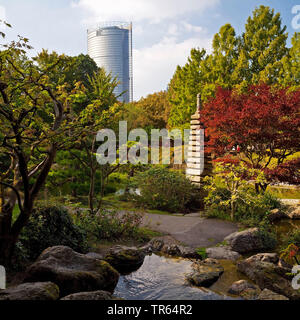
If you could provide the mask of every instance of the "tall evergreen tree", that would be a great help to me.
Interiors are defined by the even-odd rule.
[[[281,61],[282,65],[282,69],[281,78],[279,79],[279,83],[285,86],[290,86],[293,90],[298,89],[299,89],[300,85],[300,32],[295,32],[291,40],[292,46],[289,50],[289,51],[288,55],[284,56]]]
[[[281,71],[281,59],[288,54],[288,50],[286,43],[288,36],[286,32],[286,26],[282,26],[282,23],[280,13],[274,13],[274,9],[265,6],[261,6],[255,9],[252,17],[249,17],[245,26],[245,32],[242,34],[240,48],[241,55],[239,55],[238,64],[240,57],[243,61],[245,57],[248,62],[248,68],[245,69],[242,67],[242,73],[247,85],[252,84],[256,84],[262,81],[268,84],[274,84],[278,83],[279,75]],[[239,78],[240,74],[238,66],[235,71],[236,77]],[[241,63],[242,66],[245,64]]]
[[[219,32],[214,36],[211,55],[207,55],[204,49],[193,49],[187,63],[184,67],[178,67],[169,85],[168,95],[172,107],[169,120],[169,127],[188,127],[191,114],[195,111],[197,94],[201,93],[202,100],[206,102],[209,98],[213,97],[218,86],[225,88],[243,91],[251,85],[263,82],[271,85],[298,86],[300,81],[299,52],[299,33],[294,35],[291,49],[287,48],[286,43],[287,37],[286,26],[282,26],[280,14],[265,6],[254,9],[253,15],[248,18],[245,27],[245,31],[241,36],[237,36],[233,27],[229,24],[222,26]]]
[[[189,122],[190,116],[195,110],[196,106],[196,102],[195,98],[200,91],[201,93],[201,86],[203,83],[203,75],[201,65],[205,56],[206,52],[203,48],[202,50],[196,49],[192,49],[191,54],[186,65],[183,67],[178,66],[174,75],[169,85],[168,92],[169,100],[172,106],[171,113],[169,119],[169,126],[174,127],[180,127],[186,123]]]

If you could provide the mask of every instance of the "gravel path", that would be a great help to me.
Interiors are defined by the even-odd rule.
[[[144,215],[143,225],[149,227],[154,230],[170,235],[177,240],[193,248],[204,247],[209,247],[217,244],[223,241],[226,236],[238,230],[237,224],[226,221],[215,219],[210,219],[202,218],[197,214],[186,215],[184,216],[168,215],[150,214],[148,213]]]

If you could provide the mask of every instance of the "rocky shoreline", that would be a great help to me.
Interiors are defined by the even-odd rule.
[[[226,244],[206,249],[206,259],[194,249],[183,246],[169,235],[152,239],[149,243],[141,247],[114,246],[104,253],[91,252],[87,254],[80,254],[65,246],[57,246],[46,249],[32,265],[27,268],[22,284],[0,291],[0,300],[109,300],[120,299],[112,294],[118,282],[120,275],[128,274],[136,270],[143,264],[145,256],[153,253],[193,260],[191,273],[186,275],[186,281],[193,286],[208,288],[218,280],[225,271],[219,260],[229,260],[235,264],[238,271],[246,276],[249,280],[241,280],[234,282],[226,293],[249,300],[300,300],[300,292],[293,289],[291,285],[291,266],[286,265],[275,253],[257,253],[243,260],[242,254],[264,251],[264,247],[256,228],[252,228],[239,232],[235,232],[224,239]]]

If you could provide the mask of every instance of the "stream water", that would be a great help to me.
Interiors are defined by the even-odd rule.
[[[153,254],[146,257],[142,266],[136,271],[128,275],[121,276],[118,284],[115,290],[114,295],[127,300],[219,300],[236,299],[227,295],[227,291],[233,282],[243,279],[250,280],[242,274],[238,272],[235,263],[231,261],[225,260],[220,261],[225,271],[218,281],[208,289],[204,289],[190,286],[185,281],[185,274],[191,272],[191,261],[187,259],[165,257]],[[278,247],[277,252],[282,244],[282,240],[286,234],[294,229],[300,228],[300,220],[283,220],[276,223],[275,227],[278,237]]]
[[[216,293],[210,290],[193,287],[185,283],[185,274],[190,272],[192,262],[186,259],[170,258],[153,254],[150,256],[146,256],[143,264],[137,271],[125,276],[121,276],[118,284],[113,295],[129,300],[216,300],[233,299],[225,295]]]

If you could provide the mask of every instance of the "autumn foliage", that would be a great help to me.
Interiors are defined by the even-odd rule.
[[[209,140],[206,147],[209,150],[220,156],[232,151],[234,147],[239,146],[239,151],[238,156],[249,164],[252,168],[265,170],[269,172],[269,177],[276,177],[280,181],[293,178],[299,164],[299,160],[292,162],[284,163],[288,156],[292,155],[299,151],[300,143],[300,115],[299,111],[300,101],[300,91],[289,92],[287,88],[276,88],[263,84],[252,86],[245,93],[239,94],[237,92],[220,88],[216,92],[216,97],[210,100],[205,106],[202,114]]]

